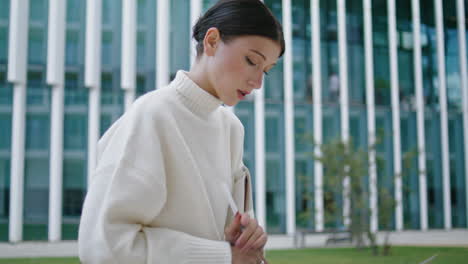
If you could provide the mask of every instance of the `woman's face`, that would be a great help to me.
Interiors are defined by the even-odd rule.
[[[207,56],[208,80],[209,84],[208,91],[227,105],[232,106],[236,104],[255,89],[261,88],[264,75],[276,64],[281,51],[279,44],[274,41],[264,37],[256,36],[244,36],[238,37],[226,42],[221,41],[219,36],[214,36],[216,41],[211,43],[205,43],[205,52]],[[209,38],[210,32],[207,32],[207,38]],[[206,44],[213,45],[206,47]]]

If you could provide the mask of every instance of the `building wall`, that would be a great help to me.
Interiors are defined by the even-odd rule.
[[[365,48],[365,0],[332,1],[304,0],[264,0],[281,22],[293,46],[288,47],[291,56],[280,59],[277,66],[265,77],[262,95],[251,96],[233,109],[245,127],[244,161],[253,174],[255,204],[264,206],[266,211],[256,210],[270,234],[290,234],[297,228],[321,229],[342,226],[343,222],[323,221],[324,217],[315,211],[315,199],[305,199],[304,195],[317,196],[316,186],[323,174],[310,154],[314,149],[306,137],[316,135],[320,128],[325,143],[337,138],[349,137],[357,147],[370,146],[369,111],[375,112],[375,131],[382,131],[383,137],[376,152],[386,160],[386,166],[377,169],[377,186],[402,195],[401,218],[397,209],[393,217],[392,229],[414,229],[467,228],[467,207],[465,153],[464,106],[461,77],[456,1],[443,1],[443,16],[444,72],[438,59],[435,1],[419,1],[421,18],[421,64],[416,66],[422,73],[423,109],[417,106],[412,1],[400,0],[371,0],[372,30],[373,77],[374,105],[368,105],[366,87],[371,81],[366,76],[366,58],[370,51]],[[26,106],[22,240],[49,240],[49,197],[51,188],[50,179],[52,87],[46,83],[47,61],[49,0],[31,0],[28,18]],[[88,145],[90,97],[90,88],[85,87],[86,0],[67,0],[66,6],[63,150],[63,172],[61,220],[61,240],[75,240],[83,201],[87,187]],[[12,131],[15,86],[8,79],[10,14],[11,0],[0,0],[0,241],[13,240],[9,236],[11,212],[16,208],[10,208],[12,173],[12,137],[18,131]],[[103,0],[101,54],[100,136],[124,111],[125,91],[121,88],[122,62],[122,0]],[[156,62],[157,32],[157,6],[154,0],[138,0],[136,14],[136,97],[156,88],[158,67]],[[190,66],[190,7],[196,1],[170,0],[169,31],[169,79],[180,69],[188,70]],[[395,173],[401,165],[402,153],[417,149],[421,128],[424,132],[426,170],[421,172],[418,158],[413,159],[410,173],[402,179],[404,188],[396,186]],[[313,44],[312,6],[318,6],[320,38],[317,42],[320,57],[314,57]],[[395,37],[391,40],[391,20],[388,1],[395,4]],[[340,33],[340,9],[343,5],[345,9],[344,24],[345,40]],[[446,87],[446,104],[440,102],[440,87]],[[319,67],[321,82],[314,82],[314,67]],[[418,127],[418,111],[424,113],[423,128]],[[200,1],[204,11],[216,1]],[[315,120],[314,112],[320,109],[322,120]],[[300,215],[306,209],[313,213],[305,219]],[[398,89],[398,96],[392,102],[392,89]],[[421,177],[427,180],[427,189],[421,188]],[[441,86],[439,73],[445,73],[445,83]],[[263,124],[265,133],[255,136]],[[287,21],[284,13],[289,11],[292,19]],[[427,214],[422,211],[421,204],[427,205]],[[317,90],[321,92],[320,101],[316,101]],[[262,125],[257,120],[257,116],[263,116]],[[338,197],[339,207],[343,208],[343,201]],[[325,200],[322,209],[332,201]],[[343,60],[343,47],[348,59]],[[442,122],[444,112],[448,122]],[[448,216],[447,205],[452,209]],[[444,128],[449,133],[443,137]],[[428,220],[425,228],[424,215]],[[449,163],[444,163],[444,154]]]

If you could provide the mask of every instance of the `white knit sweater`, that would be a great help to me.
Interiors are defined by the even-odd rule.
[[[117,263],[128,264],[226,263],[231,263],[231,252],[229,244],[223,240],[225,227],[233,219],[228,209],[228,202],[220,186],[226,183],[232,192],[238,206],[252,214],[252,202],[250,188],[245,189],[245,180],[250,184],[250,177],[242,162],[244,129],[238,118],[222,106],[220,101],[202,89],[189,79],[185,72],[179,71],[174,81],[168,86],[140,97],[126,113],[110,127],[99,142],[97,167],[92,176],[92,180],[85,201],[79,231],[79,255],[82,263],[97,264]]]

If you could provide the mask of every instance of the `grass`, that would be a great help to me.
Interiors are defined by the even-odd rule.
[[[372,256],[370,249],[358,250],[351,248],[344,248],[336,249],[332,248],[316,249],[292,250],[277,250],[267,252],[267,257],[274,264],[309,264],[313,263],[328,264],[372,264],[376,263],[387,264],[418,264],[438,253],[438,256],[429,263],[434,264],[460,264],[467,263],[468,255],[468,248],[429,247],[392,247],[390,256]]]
[[[315,263],[324,264],[372,264],[376,263],[387,264],[418,264],[436,254],[439,255],[429,264],[458,264],[467,263],[468,255],[468,248],[430,247],[393,247],[390,256],[371,256],[369,249],[361,250],[357,250],[353,248],[333,248],[311,249],[285,250],[272,250],[267,252],[267,258],[271,264],[311,264]],[[34,259],[0,259],[0,264],[6,263],[11,264],[79,264],[78,258],[36,258]]]

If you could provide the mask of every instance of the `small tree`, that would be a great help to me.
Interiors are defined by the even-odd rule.
[[[375,235],[370,229],[370,216],[371,212],[369,203],[368,203],[370,195],[365,175],[368,175],[369,161],[369,155],[370,151],[376,152],[376,147],[381,141],[383,137],[383,132],[378,137],[376,143],[366,149],[356,148],[353,144],[352,138],[349,142],[344,142],[339,139],[332,140],[319,146],[321,155],[312,154],[313,158],[321,162],[324,168],[324,186],[325,212],[325,221],[326,223],[343,221],[343,215],[339,209],[336,202],[337,198],[343,194],[343,183],[346,178],[349,179],[349,192],[345,194],[350,202],[350,224],[348,227],[354,243],[357,248],[362,248],[368,245],[371,247],[374,255],[378,255],[378,247]],[[379,209],[379,222],[387,231],[384,241],[383,248],[383,255],[389,254],[390,247],[389,240],[389,232],[396,203],[394,198],[390,192],[386,189],[380,188],[378,192]],[[415,151],[410,151],[403,154],[403,170],[401,175],[396,176],[401,177],[406,174],[416,153]],[[385,166],[385,159],[376,154],[376,165],[382,170]],[[310,208],[299,216],[302,218],[311,217]],[[311,193],[306,193],[308,198],[312,197]]]

